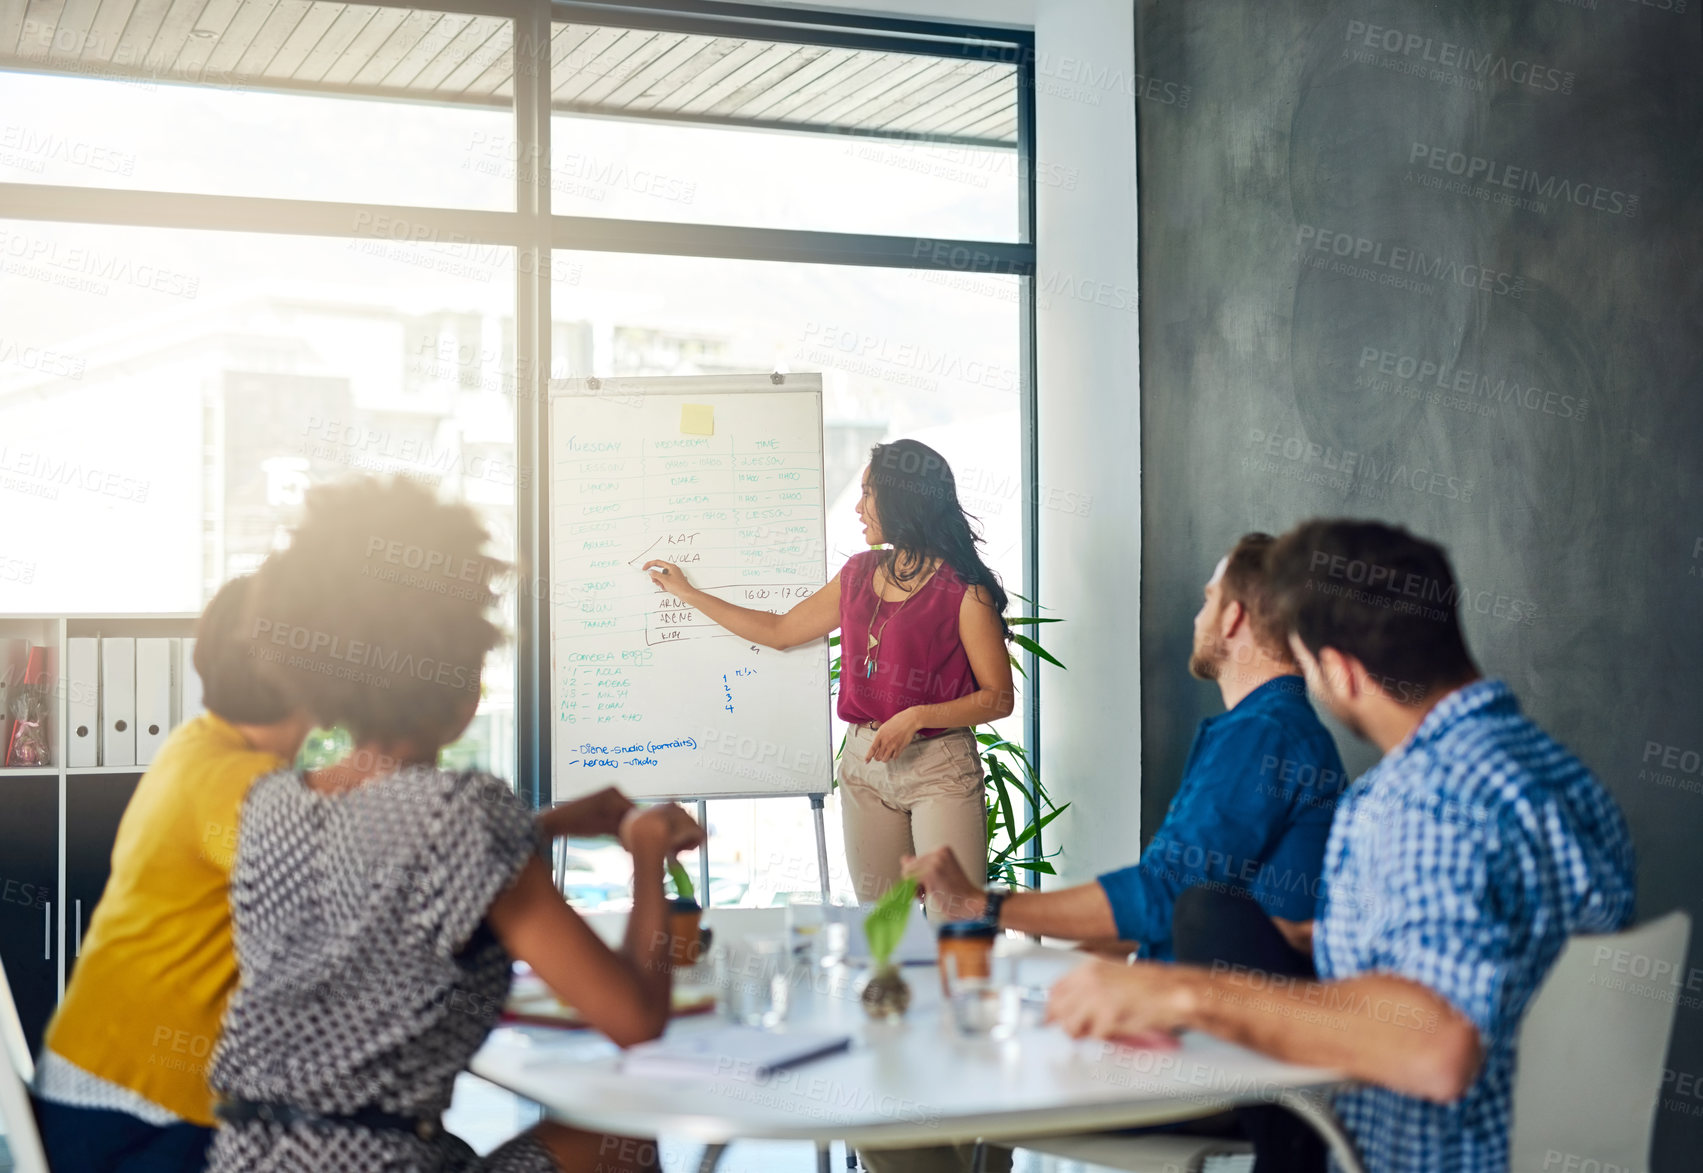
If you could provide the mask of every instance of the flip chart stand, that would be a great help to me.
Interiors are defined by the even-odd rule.
[[[829,870],[825,823],[825,794],[811,794],[809,798],[812,810],[816,840],[819,875],[820,892],[824,905],[829,901],[830,893]]]

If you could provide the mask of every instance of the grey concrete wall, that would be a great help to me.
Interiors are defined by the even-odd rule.
[[[1189,631],[1203,577],[1241,531],[1281,530],[1310,515],[1369,516],[1400,522],[1447,544],[1465,587],[1465,629],[1483,668],[1508,680],[1528,711],[1594,768],[1621,802],[1637,838],[1641,917],[1682,906],[1703,915],[1703,188],[1703,38],[1696,0],[1462,0],[1331,3],[1319,0],[1140,1],[1136,6],[1142,373],[1142,682],[1144,826],[1155,827],[1174,791],[1195,721],[1220,708],[1215,691],[1186,676]],[[1703,1150],[1703,1099],[1678,1092],[1703,1077],[1703,968],[1674,992],[1680,1001],[1653,1167],[1690,1170]],[[1362,769],[1375,755],[1338,731],[1348,765]]]

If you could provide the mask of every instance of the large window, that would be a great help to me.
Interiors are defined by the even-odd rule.
[[[506,135],[513,126],[514,22],[502,17],[303,0],[282,6],[255,2],[172,5],[13,5],[22,22],[0,21],[0,44],[9,68],[41,72],[0,74],[0,107],[9,113],[0,135],[0,179],[127,189],[504,209],[513,209],[513,187],[467,164],[463,143]],[[410,98],[414,101],[370,101],[370,97]]]
[[[515,248],[486,247],[474,263],[467,250],[419,243],[0,220],[0,254],[6,258],[6,370],[0,388],[0,498],[13,550],[25,552],[33,571],[0,583],[0,611],[195,612],[227,578],[253,570],[275,545],[308,484],[360,471],[409,477],[480,509],[501,557],[514,559],[516,494],[521,477],[515,446],[513,352]],[[459,753],[489,768],[514,769],[514,648],[505,645],[489,662],[480,714]]]
[[[932,57],[875,48],[773,41],[751,36],[713,36],[559,23],[552,26],[552,103],[554,110],[550,179],[554,209],[563,214],[1000,240],[1018,239],[1017,64],[975,55]]]
[[[982,523],[985,559],[1016,592],[1023,582],[1020,397],[1021,332],[1018,279],[991,276],[978,283],[942,282],[940,274],[910,270],[562,251],[554,259],[554,270],[574,275],[557,297],[581,311],[594,336],[609,338],[609,347],[585,353],[586,366],[560,363],[565,375],[686,375],[769,370],[821,372],[824,390],[824,481],[830,575],[863,546],[855,511],[863,467],[873,443],[905,435],[941,451],[958,477],[963,505]],[[813,818],[803,798],[710,802],[712,889],[718,898],[764,905],[818,885]],[[829,856],[836,869],[843,860],[836,804],[827,805]],[[845,727],[833,721],[836,746]]]
[[[1018,34],[910,23],[879,28],[839,15],[690,6],[677,13],[496,0],[468,13],[310,1],[288,5],[146,6],[122,22],[100,5],[32,5],[0,35],[0,489],[11,550],[32,572],[0,578],[0,612],[180,612],[197,610],[226,577],[252,569],[277,542],[305,485],[360,470],[415,477],[479,507],[522,583],[538,582],[542,380],[552,375],[821,371],[831,563],[855,550],[854,489],[870,444],[907,434],[939,448],[955,466],[966,506],[983,520],[988,558],[1015,593],[1029,585],[1027,275],[1032,271],[1026,41]],[[548,802],[550,744],[547,592],[515,591],[505,601],[513,639],[492,667],[479,721],[456,755],[512,775],[528,798]],[[809,807],[800,799],[712,803],[714,899],[767,903],[816,881]],[[573,857],[587,903],[622,899],[593,850]],[[830,803],[830,857],[841,856]]]

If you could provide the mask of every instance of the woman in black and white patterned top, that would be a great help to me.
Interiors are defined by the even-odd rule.
[[[607,1152],[655,1154],[653,1146],[613,1146],[556,1124],[541,1125],[482,1159],[438,1125],[459,1074],[498,1019],[514,957],[527,961],[561,998],[622,1046],[656,1037],[667,1021],[671,981],[662,876],[665,857],[701,843],[701,829],[675,804],[639,809],[611,790],[534,819],[505,783],[485,773],[438,769],[437,751],[460,735],[476,710],[482,661],[499,636],[484,614],[495,600],[489,580],[504,567],[481,553],[488,537],[470,508],[441,504],[416,484],[368,480],[311,489],[290,547],[269,557],[252,590],[254,650],[283,689],[322,725],[349,727],[357,748],[343,763],[314,771],[281,770],[256,781],[244,805],[230,897],[241,981],[226,1014],[210,1080],[224,1101],[209,1173],[502,1170],[527,1173],[612,1167]],[[634,904],[621,950],[607,948],[558,893],[536,849],[556,834],[616,834],[634,858]],[[443,581],[397,571],[401,565],[450,567]]]

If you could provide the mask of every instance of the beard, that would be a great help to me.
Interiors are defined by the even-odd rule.
[[[1219,679],[1224,663],[1227,658],[1227,648],[1222,640],[1213,639],[1199,644],[1192,649],[1188,666],[1191,676],[1204,681],[1215,681]]]

